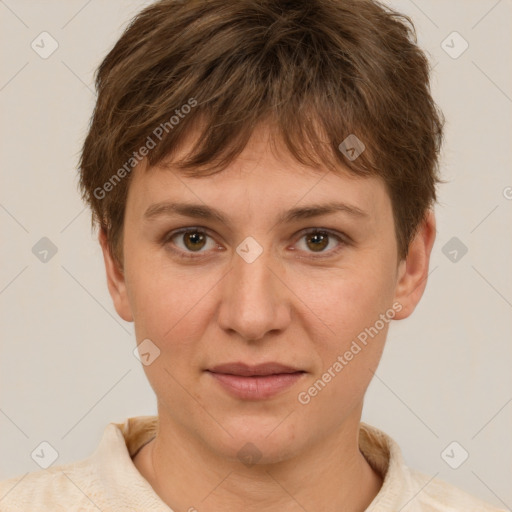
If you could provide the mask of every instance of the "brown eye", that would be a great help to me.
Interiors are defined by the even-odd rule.
[[[298,244],[301,252],[309,253],[309,258],[322,258],[331,257],[337,255],[345,246],[350,245],[350,241],[345,235],[319,228],[311,229],[302,232],[302,235],[299,239]]]
[[[206,237],[204,233],[196,231],[189,231],[191,232],[182,233],[182,239],[185,245],[189,250],[193,251],[197,251],[202,249],[205,245]]]
[[[163,245],[179,257],[187,258],[202,257],[206,256],[210,249],[214,249],[217,245],[211,236],[201,229],[197,228],[190,228],[172,232],[166,235],[162,241]],[[208,242],[210,245],[208,248]]]
[[[328,246],[329,242],[329,234],[324,232],[314,232],[314,233],[306,235],[307,244],[309,248],[310,248],[315,252],[320,252],[324,250]]]

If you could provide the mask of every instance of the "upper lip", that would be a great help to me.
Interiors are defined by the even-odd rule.
[[[230,363],[222,364],[208,369],[209,372],[245,376],[262,376],[287,373],[303,372],[302,370],[275,362],[268,362],[255,365],[250,365],[240,362],[234,362]]]

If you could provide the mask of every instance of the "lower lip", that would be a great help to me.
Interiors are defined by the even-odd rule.
[[[226,391],[237,398],[253,400],[259,400],[269,398],[293,386],[304,374],[304,372],[288,373],[278,374],[263,376],[242,376],[209,372]]]

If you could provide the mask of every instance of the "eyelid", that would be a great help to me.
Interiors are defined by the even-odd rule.
[[[318,227],[305,228],[298,232],[294,238],[295,245],[300,239],[309,234],[326,233],[331,237],[336,239],[339,243],[337,247],[328,251],[316,253],[310,252],[311,256],[301,256],[302,259],[318,260],[332,257],[338,253],[342,248],[353,243],[352,239],[344,233],[327,228]],[[181,234],[191,232],[195,232],[203,234],[214,240],[218,249],[218,244],[208,228],[197,226],[189,226],[174,230],[165,233],[161,240],[161,244],[165,246],[175,237]],[[196,253],[184,251],[180,249],[169,248],[172,252],[185,259],[189,259],[204,258],[207,252],[200,251]]]
[[[326,233],[337,239],[341,242],[346,243],[352,243],[352,239],[349,236],[342,232],[328,228],[318,227],[313,227],[311,228],[306,228],[298,232],[297,237],[298,239],[305,235],[315,233]]]

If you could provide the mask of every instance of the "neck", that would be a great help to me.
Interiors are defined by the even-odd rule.
[[[188,433],[183,431],[170,420],[160,416],[158,433],[154,440],[143,447],[134,460],[135,466],[163,501],[175,511],[206,512],[222,510],[226,512],[243,510],[249,512],[259,511],[264,507],[267,512],[297,512],[307,510],[362,512],[367,508],[382,487],[382,478],[370,466],[359,450],[358,443],[360,414],[356,419],[349,419],[335,433],[319,442],[284,460],[270,464],[246,466],[237,461],[221,457]]]

